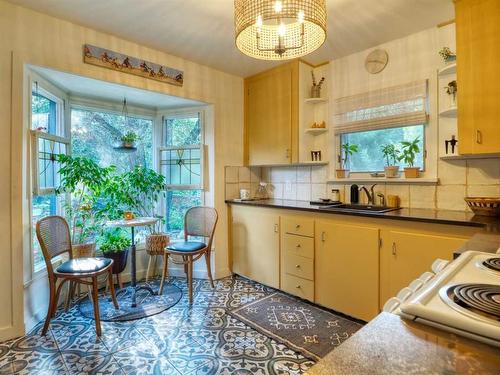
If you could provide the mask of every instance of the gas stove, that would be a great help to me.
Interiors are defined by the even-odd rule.
[[[429,280],[414,294],[399,306],[398,313],[404,317],[421,323],[429,325],[499,347],[500,346],[500,259],[498,255],[471,251],[464,253]]]

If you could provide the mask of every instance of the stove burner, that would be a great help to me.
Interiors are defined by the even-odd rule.
[[[458,305],[472,312],[478,313],[488,318],[500,321],[500,285],[482,284],[460,284],[449,287],[447,294],[449,298]]]
[[[496,258],[492,258],[486,259],[483,263],[484,266],[490,269],[495,271],[500,272],[500,258],[498,257]]]

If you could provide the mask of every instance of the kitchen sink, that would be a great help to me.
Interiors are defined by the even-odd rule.
[[[360,212],[383,213],[401,209],[399,208],[383,206],[370,205],[356,204],[336,204],[338,205],[333,205],[320,207],[320,209],[330,210],[335,211],[343,211]]]

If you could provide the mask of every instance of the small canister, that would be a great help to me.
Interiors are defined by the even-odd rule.
[[[399,208],[400,204],[400,201],[399,196],[395,195],[388,195],[387,198],[387,205],[388,207]]]
[[[340,193],[339,189],[332,189],[331,192],[331,200],[335,202],[341,201],[340,200]]]

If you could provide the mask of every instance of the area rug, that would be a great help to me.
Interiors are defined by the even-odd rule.
[[[362,324],[345,318],[323,309],[281,293],[275,293],[228,312],[234,317],[265,335],[270,337],[307,357],[317,361],[361,328]]]
[[[170,308],[179,302],[182,296],[182,291],[177,286],[170,284],[165,284],[162,295],[153,295],[145,290],[139,290],[136,295],[137,307],[131,307],[131,297],[132,289],[125,287],[122,289],[117,289],[116,293],[119,306],[118,310],[115,308],[109,295],[99,297],[99,313],[101,321],[126,321],[139,319],[158,314]],[[88,297],[79,302],[79,309],[82,315],[89,318],[94,319],[93,305]],[[160,282],[156,281],[148,284],[154,291],[158,291]]]

